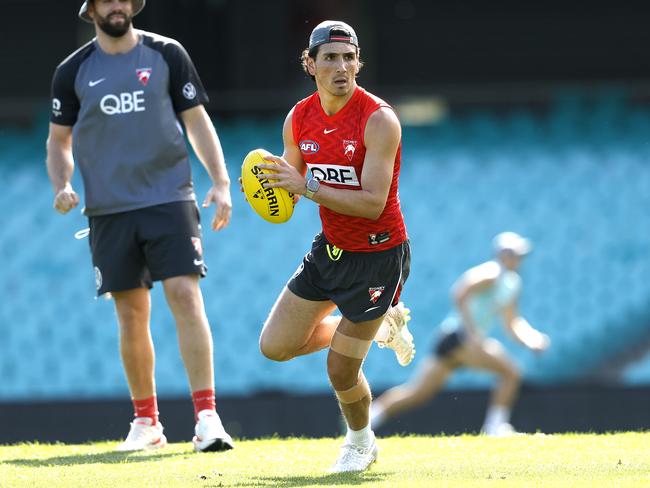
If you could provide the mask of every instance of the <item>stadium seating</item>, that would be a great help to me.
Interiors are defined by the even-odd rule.
[[[472,112],[450,117],[437,126],[404,127],[401,199],[412,244],[412,270],[403,297],[412,310],[412,328],[419,352],[414,366],[399,368],[391,351],[373,349],[364,367],[371,384],[380,389],[406,379],[428,350],[439,323],[449,309],[449,287],[463,270],[490,258],[490,238],[500,231],[513,230],[531,237],[536,247],[522,267],[524,286],[520,309],[532,324],[551,336],[553,343],[547,354],[537,356],[518,346],[496,326],[495,331],[521,366],[526,381],[541,384],[592,380],[595,371],[649,338],[650,260],[650,145],[650,109],[628,104],[619,93],[590,97],[567,94],[545,111]],[[75,240],[74,233],[88,225],[78,210],[64,217],[52,211],[52,196],[43,161],[46,124],[42,121],[31,131],[0,128],[0,177],[4,185],[0,198],[3,214],[0,236],[0,294],[0,399],[91,397],[107,397],[127,394],[117,348],[117,331],[112,302],[94,298],[94,280],[87,240]],[[205,227],[204,246],[209,273],[202,286],[214,337],[216,378],[220,395],[279,390],[327,391],[324,352],[278,365],[264,358],[258,351],[258,334],[273,301],[300,261],[319,227],[314,204],[301,201],[291,221],[282,225],[267,224],[250,210],[234,184],[234,214],[229,228],[215,235]],[[160,396],[184,395],[188,388],[177,346],[174,323],[158,285],[154,288],[152,328],[157,349],[157,380]],[[241,120],[216,121],[234,183],[244,155],[255,146],[281,152],[281,120]],[[650,358],[646,356],[622,372],[619,378],[632,384],[650,384]],[[483,387],[491,381],[488,375],[464,371],[453,378],[451,388]],[[200,200],[210,185],[202,168],[194,161],[195,186]],[[201,210],[203,221],[210,222],[212,210]],[[81,190],[78,174],[74,183]]]

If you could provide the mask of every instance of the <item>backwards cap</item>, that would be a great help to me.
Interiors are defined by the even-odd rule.
[[[79,11],[78,16],[83,20],[90,23],[94,23],[92,19],[88,13],[88,0],[83,2],[83,3]],[[146,0],[132,0],[133,10],[133,16],[137,15],[145,6]]]
[[[359,46],[357,36],[353,28],[344,22],[328,20],[320,23],[314,28],[310,36],[308,49],[310,50],[322,44],[334,42],[342,42],[352,44],[358,48]]]
[[[530,240],[514,232],[502,232],[494,237],[493,242],[493,247],[496,254],[506,250],[511,251],[520,256],[523,256],[529,253],[532,249],[532,244]]]

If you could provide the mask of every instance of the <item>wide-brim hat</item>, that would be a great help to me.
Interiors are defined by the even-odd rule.
[[[83,2],[83,3],[79,11],[79,17],[86,22],[93,23],[93,19],[89,16],[88,11],[88,2],[87,0]],[[133,16],[137,15],[145,6],[146,0],[132,0],[133,10]]]

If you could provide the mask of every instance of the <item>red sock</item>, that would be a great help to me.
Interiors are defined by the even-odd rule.
[[[198,420],[198,412],[205,410],[211,410],[216,411],[215,391],[213,387],[212,389],[199,390],[192,393],[192,399],[194,406],[195,416]]]
[[[134,399],[132,400],[135,414],[133,415],[136,417],[146,417],[151,418],[154,424],[156,424],[158,420],[158,415],[159,415],[156,395],[145,399],[138,400]]]

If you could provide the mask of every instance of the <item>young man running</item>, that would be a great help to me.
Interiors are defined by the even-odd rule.
[[[360,368],[373,340],[394,350],[401,365],[409,365],[415,352],[412,337],[407,328],[408,312],[399,301],[400,292],[409,272],[410,250],[398,196],[398,180],[401,161],[401,125],[390,105],[356,85],[356,77],[362,66],[356,32],[344,22],[325,21],[315,27],[302,57],[303,69],[316,82],[316,93],[293,106],[285,121],[283,131],[284,151],[281,157],[269,157],[274,163],[259,165],[264,169],[278,172],[258,175],[271,181],[270,186],[283,188],[297,195],[302,195],[319,206],[322,230],[315,238],[311,248],[275,303],[261,333],[260,350],[270,359],[282,361],[330,347],[327,362],[328,374],[348,427],[344,445],[332,472],[363,471],[377,458],[378,448],[369,422],[370,388]],[[330,315],[337,306],[343,317]]]

